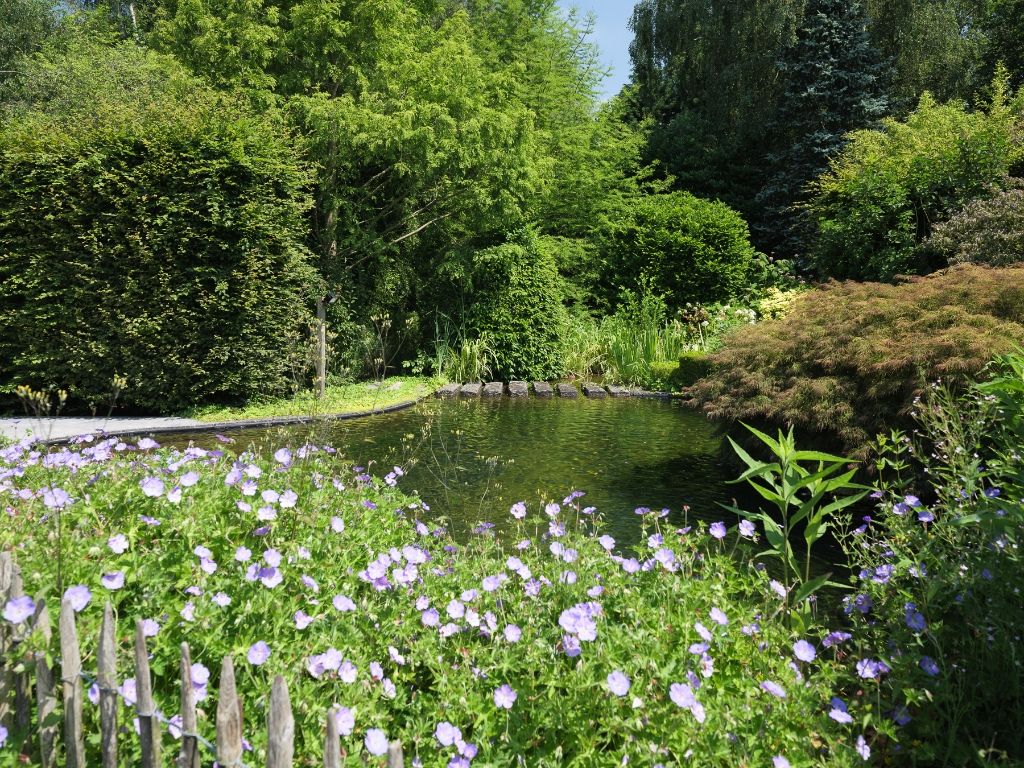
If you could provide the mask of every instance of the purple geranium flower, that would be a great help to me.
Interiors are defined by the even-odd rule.
[[[786,698],[787,695],[784,689],[778,684],[772,681],[764,681],[759,684],[761,688],[772,695],[781,698]]]
[[[496,707],[510,710],[517,698],[517,693],[508,684],[504,684],[495,690],[493,696],[494,702]]]
[[[125,574],[121,571],[117,571],[103,574],[100,579],[102,586],[112,591],[120,589],[124,586],[125,580]]]
[[[33,615],[35,608],[35,604],[33,600],[30,596],[22,596],[8,600],[3,611],[3,618],[8,621],[14,624],[21,624]]]
[[[616,696],[625,696],[630,689],[631,681],[625,674],[617,670],[609,674],[607,678],[608,689]]]
[[[816,656],[816,650],[812,644],[805,640],[798,640],[793,647],[793,651],[796,658],[804,662],[812,662]]]
[[[68,587],[64,594],[64,599],[68,600],[75,613],[82,611],[89,603],[92,596],[90,591],[86,585],[79,584]]]
[[[719,521],[711,524],[709,528],[709,532],[711,536],[718,540],[723,540],[728,532],[724,523]]]
[[[389,745],[387,736],[381,729],[372,728],[367,731],[364,742],[367,750],[371,755],[378,756],[384,755],[387,751]]]
[[[264,664],[270,658],[271,650],[268,644],[264,641],[258,641],[250,647],[247,654],[247,658],[250,664],[257,666]]]

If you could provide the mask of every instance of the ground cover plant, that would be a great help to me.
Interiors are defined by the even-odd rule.
[[[346,765],[377,764],[374,728],[404,742],[407,758],[423,765],[604,765],[637,764],[766,765],[859,764],[870,748],[860,727],[845,714],[859,705],[832,698],[852,650],[823,625],[796,634],[779,615],[787,590],[746,558],[733,557],[753,528],[713,524],[708,531],[666,525],[661,510],[636,510],[647,541],[637,552],[619,552],[580,492],[547,504],[511,507],[512,532],[499,540],[486,527],[466,543],[454,542],[420,502],[394,490],[397,468],[377,481],[327,448],[286,447],[265,458],[216,450],[159,451],[151,440],[128,444],[111,438],[44,452],[23,442],[3,449],[0,482],[7,517],[0,544],[15,554],[30,594],[74,600],[89,670],[103,602],[111,600],[119,617],[148,619],[158,705],[169,718],[176,713],[177,648],[182,639],[191,642],[197,678],[215,691],[220,657],[234,656],[249,724],[261,722],[272,675],[287,674],[296,711],[301,761],[315,763],[321,749],[323,717],[337,703]],[[201,729],[212,729],[213,703],[200,685]],[[246,762],[262,761],[262,735],[258,726],[245,734],[254,747]],[[0,760],[12,759],[21,735],[11,733]],[[5,605],[5,621],[17,621],[24,606]],[[120,691],[130,699],[133,681],[124,679]]]
[[[997,269],[964,264],[927,277],[909,279],[897,285],[846,282],[832,283],[798,296],[786,317],[745,327],[726,337],[724,347],[712,357],[714,372],[689,390],[693,400],[715,419],[767,420],[837,437],[850,449],[862,448],[877,434],[901,425],[909,426],[915,398],[926,389],[926,383],[940,378],[952,385],[962,387],[994,357],[1024,342],[1024,269],[1013,267]]]

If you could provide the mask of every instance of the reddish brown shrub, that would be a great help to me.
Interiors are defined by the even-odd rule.
[[[711,358],[714,371],[687,391],[692,401],[715,419],[766,421],[837,435],[850,450],[860,448],[878,432],[906,424],[914,401],[928,381],[943,379],[956,387],[978,374],[994,356],[1024,343],[1024,266],[996,268],[962,264],[926,277],[911,277],[897,284],[834,282],[800,296],[784,319],[743,327],[728,337],[722,349]]]

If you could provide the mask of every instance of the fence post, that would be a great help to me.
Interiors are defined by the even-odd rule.
[[[191,672],[190,648],[187,642],[182,642],[181,649],[180,674],[181,678],[181,705],[182,727],[181,747],[177,763],[178,768],[199,768],[199,760],[198,743],[195,735],[197,731],[197,714]]]
[[[324,768],[341,768],[340,741],[336,717],[337,711],[334,707],[327,712],[326,733],[324,747]]]
[[[61,604],[59,629],[60,633],[62,693],[64,713],[67,768],[84,768],[84,742],[82,728],[82,698],[81,659],[75,623],[74,611],[69,601],[65,598]]]
[[[160,764],[160,737],[159,724],[155,716],[155,708],[152,696],[152,686],[148,654],[142,620],[136,620],[134,654],[137,693],[136,712],[139,722],[141,755],[143,768],[157,768]]]
[[[287,685],[283,677],[278,674],[273,681],[270,697],[267,722],[268,734],[267,759],[266,764],[267,768],[291,768],[294,754],[294,720],[290,703]]]
[[[7,727],[12,727],[10,697],[14,686],[13,673],[8,660],[12,657],[9,652],[12,643],[13,629],[4,621],[0,621],[0,725]],[[14,566],[11,554],[7,552],[0,552],[0,608],[6,605],[10,592]]]
[[[22,666],[22,670],[13,672],[12,678],[14,694],[14,727],[21,732],[27,734],[31,723],[31,685],[28,671]],[[17,665],[14,651],[32,633],[38,613],[32,619],[10,629],[9,648],[5,655]],[[21,571],[12,558],[7,598],[12,599],[23,597],[24,593]]]
[[[217,761],[223,766],[233,766],[240,760],[242,752],[242,722],[240,702],[237,693],[232,658],[226,655],[221,666],[220,687],[216,717],[216,733]]]
[[[118,704],[115,635],[115,623],[110,601],[105,604],[100,633],[97,662],[98,666],[97,679],[100,691],[101,749],[101,757],[103,768],[117,768],[117,716]]]
[[[391,741],[389,745],[387,756],[387,768],[404,768],[404,759],[402,746],[399,741]]]
[[[55,725],[46,723],[56,710],[56,699],[54,695],[54,681],[53,672],[48,665],[45,652],[37,651],[33,656],[36,679],[36,699],[38,724],[39,756],[43,768],[53,768],[56,764],[55,744],[57,729]],[[51,625],[45,599],[40,599],[37,603],[32,632],[41,635],[44,647],[49,648],[52,637]]]

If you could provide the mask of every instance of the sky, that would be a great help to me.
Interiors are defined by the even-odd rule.
[[[583,13],[592,12],[595,17],[595,29],[593,40],[600,50],[602,62],[612,69],[612,75],[602,83],[602,97],[608,98],[618,93],[630,76],[630,64],[628,48],[632,35],[628,27],[628,22],[633,10],[634,0],[558,0],[559,6],[566,10],[574,6]]]

